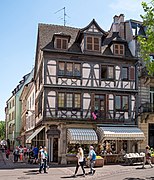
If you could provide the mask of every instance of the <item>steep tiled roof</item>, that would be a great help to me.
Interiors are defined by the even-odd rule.
[[[41,49],[48,45],[52,40],[54,34],[61,33],[66,35],[70,35],[71,37],[69,45],[70,47],[74,42],[76,37],[79,30],[80,29],[66,26],[55,25],[49,24],[39,24],[38,30],[39,34],[39,45]]]

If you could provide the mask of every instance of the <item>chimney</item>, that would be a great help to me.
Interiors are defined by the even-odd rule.
[[[118,20],[119,25],[122,21],[123,24],[124,20],[124,14],[120,14]]]
[[[118,32],[118,24],[119,18],[116,14],[113,18],[112,31],[114,32]]]

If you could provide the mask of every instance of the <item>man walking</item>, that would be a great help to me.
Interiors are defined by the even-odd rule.
[[[96,152],[94,151],[94,147],[92,146],[90,146],[89,150],[89,154],[88,158],[90,159],[90,174],[94,175],[95,171],[94,167],[96,159]]]

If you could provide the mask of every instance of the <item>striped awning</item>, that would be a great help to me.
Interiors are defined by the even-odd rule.
[[[26,144],[31,144],[33,138],[40,132],[41,132],[41,129],[42,131],[45,126],[43,126],[39,128],[34,131],[33,134],[29,136],[26,140]]]
[[[144,140],[145,138],[144,134],[139,128],[135,127],[98,127],[96,133],[97,131],[97,133],[99,137],[100,141],[105,140]]]
[[[98,142],[98,138],[96,133],[93,129],[89,129],[75,128],[70,128],[68,129],[67,130],[67,142],[71,144],[97,144]]]

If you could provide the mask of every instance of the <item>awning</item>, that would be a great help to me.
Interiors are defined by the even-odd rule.
[[[68,143],[73,144],[97,144],[98,142],[98,138],[96,133],[93,129],[89,129],[75,128],[69,128],[67,131],[67,139]]]
[[[34,131],[32,135],[29,136],[26,140],[26,144],[31,144],[33,138],[40,132],[41,132],[41,130],[46,126],[43,126],[39,128]]]
[[[100,141],[105,140],[144,140],[145,138],[144,134],[139,128],[135,127],[98,127],[97,129],[97,133],[100,139]]]

